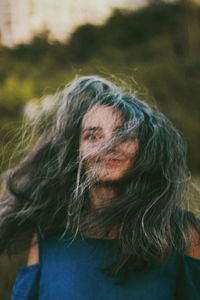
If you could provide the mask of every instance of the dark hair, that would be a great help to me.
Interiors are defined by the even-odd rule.
[[[190,236],[192,226],[200,233],[200,226],[199,219],[188,208],[188,204],[191,199],[191,176],[186,164],[186,145],[182,136],[167,118],[160,112],[114,84],[98,76],[85,76],[76,79],[51,98],[44,99],[38,113],[30,124],[26,128],[31,138],[19,163],[2,175],[3,189],[0,202],[0,253],[6,252],[10,254],[26,249],[29,244],[30,233],[37,231],[42,239],[57,234],[62,238],[69,232],[74,238],[78,232],[85,231],[93,234],[102,233],[106,236],[111,229],[117,226],[119,230],[115,245],[117,256],[112,264],[102,269],[109,275],[114,276],[133,270],[141,271],[149,266],[161,266],[172,254],[183,254],[192,245]],[[139,138],[139,149],[134,161],[134,165],[128,177],[118,182],[121,189],[120,196],[114,201],[107,201],[99,209],[89,210],[89,203],[88,190],[93,184],[85,175],[79,155],[79,142],[81,122],[85,114],[92,107],[99,104],[111,106],[121,111],[124,118],[124,130],[111,142],[116,142],[120,139]],[[104,146],[103,151],[107,151],[111,144]],[[45,100],[49,107],[45,109]]]

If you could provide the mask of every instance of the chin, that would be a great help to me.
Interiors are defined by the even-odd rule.
[[[116,182],[124,179],[126,176],[128,170],[115,169],[115,170],[102,169],[98,171],[96,168],[90,168],[88,174],[89,177],[94,179],[95,182]]]
[[[114,182],[120,180],[124,177],[124,174],[108,174],[106,175],[102,175],[98,177],[98,180],[102,182]]]

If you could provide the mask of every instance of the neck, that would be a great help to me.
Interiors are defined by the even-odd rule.
[[[89,191],[90,202],[90,206],[91,210],[93,210],[101,208],[104,204],[105,203],[109,201],[109,202],[113,200],[119,195],[120,191],[119,184],[114,182],[97,182]],[[109,232],[106,236],[104,234],[98,233],[96,234],[85,231],[82,231],[83,234],[90,237],[97,238],[115,239],[117,237],[118,233],[118,229],[115,225]]]
[[[90,194],[91,206],[95,208],[97,208],[103,204],[107,201],[111,201],[112,200],[119,194],[119,190],[117,185],[116,183],[106,182],[97,182],[90,190]]]

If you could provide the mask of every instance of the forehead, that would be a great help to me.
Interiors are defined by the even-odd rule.
[[[122,124],[123,119],[122,116],[122,112],[111,106],[101,105],[97,106],[95,106],[90,109],[85,115],[82,122],[82,128],[84,128],[88,126],[89,125],[101,125],[102,127],[104,126],[111,125]]]

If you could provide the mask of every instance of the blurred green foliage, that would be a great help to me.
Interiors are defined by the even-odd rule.
[[[197,149],[199,131],[198,116],[199,95],[200,59],[200,32],[199,26],[200,8],[186,1],[167,4],[159,1],[157,5],[153,5],[136,11],[116,10],[103,26],[97,26],[86,24],[78,28],[72,35],[69,41],[62,44],[58,42],[48,42],[48,31],[34,38],[31,44],[18,45],[14,48],[1,47],[1,54],[0,63],[1,67],[0,74],[1,85],[0,90],[0,116],[4,116],[3,123],[6,116],[8,121],[21,117],[23,107],[29,100],[38,98],[45,94],[52,93],[63,86],[77,74],[98,74],[107,76],[114,74],[139,90],[140,98],[155,99],[157,105],[177,126],[184,133],[189,144],[189,163],[193,172],[200,172],[200,161]],[[5,159],[1,169],[6,168]]]
[[[19,45],[13,48],[8,48],[1,46],[0,67],[0,115],[1,119],[0,124],[3,128],[6,121],[12,127],[13,120],[19,120],[22,115],[24,105],[31,100],[37,101],[43,94],[51,94],[62,87],[77,74],[82,75],[95,73],[112,79],[112,74],[137,90],[140,97],[154,102],[176,125],[185,135],[189,145],[188,161],[193,172],[198,173],[200,169],[200,161],[197,148],[199,139],[199,116],[198,112],[200,87],[199,88],[200,70],[200,8],[188,1],[182,1],[169,4],[158,1],[157,5],[152,5],[136,11],[120,10],[115,10],[106,23],[100,26],[86,24],[78,28],[66,43],[48,42],[48,32],[44,32],[40,35],[34,38],[30,44]],[[1,163],[1,170],[6,169],[6,158]],[[5,133],[5,129],[0,132],[1,141]]]
[[[66,43],[48,42],[48,31],[34,38],[30,44],[19,45],[13,48],[0,47],[0,138],[0,146],[1,156],[0,165],[1,171],[6,169],[17,140],[16,135],[20,129],[24,105],[30,101],[36,101],[45,94],[51,94],[60,89],[76,75],[98,74],[112,80],[116,78],[124,84],[130,85],[140,98],[145,99],[156,104],[160,110],[168,116],[184,134],[189,145],[188,162],[193,173],[199,174],[200,168],[200,160],[198,151],[199,137],[199,101],[200,87],[199,83],[200,75],[200,8],[189,1],[178,1],[168,4],[158,0],[158,4],[153,4],[137,11],[115,10],[106,23],[100,26],[86,24],[78,28]],[[15,274],[10,272],[1,276],[4,280],[3,286],[10,289],[14,281]],[[5,295],[2,299],[10,299]]]

